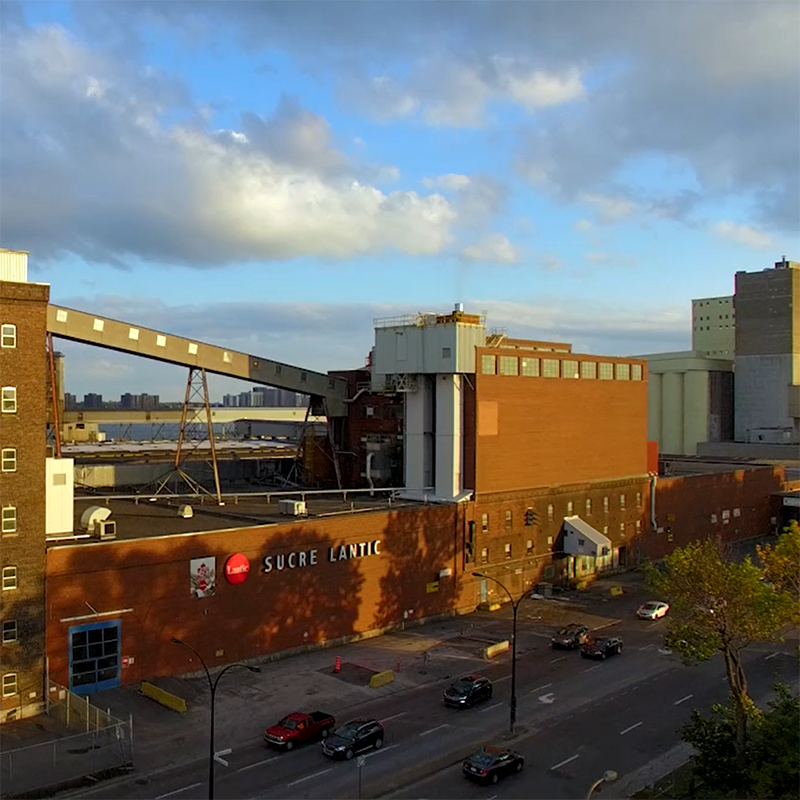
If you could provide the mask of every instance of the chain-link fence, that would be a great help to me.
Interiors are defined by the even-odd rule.
[[[55,788],[85,776],[117,770],[133,763],[133,739],[132,720],[118,720],[109,713],[89,703],[88,698],[80,697],[49,680],[47,711],[49,715],[61,721],[67,728],[82,732],[58,738],[48,742],[7,751],[0,754],[0,784],[3,788],[3,797],[10,797],[50,787]]]

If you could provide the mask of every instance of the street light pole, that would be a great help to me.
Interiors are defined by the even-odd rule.
[[[512,736],[515,732],[517,706],[516,685],[516,650],[517,628],[517,616],[518,608],[525,595],[524,593],[515,601],[509,589],[498,579],[492,576],[477,572],[472,572],[473,576],[493,580],[505,591],[511,601],[513,613],[512,640],[512,661],[511,684],[510,716],[509,729]]]
[[[587,800],[591,800],[596,790],[605,782],[612,782],[617,780],[618,774],[612,770],[607,770],[602,777],[593,783],[587,794]]]
[[[173,637],[170,643],[185,647],[196,655],[202,665],[206,675],[210,691],[210,712],[209,764],[208,781],[208,792],[209,800],[214,800],[214,767],[215,715],[215,699],[217,687],[222,676],[230,669],[237,667],[242,667],[256,673],[261,672],[260,667],[253,666],[238,662],[228,665],[222,669],[213,681],[205,661],[195,648],[180,639]]]

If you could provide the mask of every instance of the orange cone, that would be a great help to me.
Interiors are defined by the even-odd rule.
[[[341,658],[342,657],[338,656],[335,658],[334,673],[340,673],[341,669]]]

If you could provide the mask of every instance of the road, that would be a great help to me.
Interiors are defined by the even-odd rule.
[[[727,688],[720,659],[697,667],[685,667],[662,645],[665,621],[645,623],[630,619],[613,626],[626,643],[622,654],[601,662],[586,661],[576,652],[551,651],[547,642],[552,629],[540,625],[533,617],[521,619],[526,643],[517,665],[518,726],[516,738],[509,742],[510,660],[487,664],[481,670],[496,684],[493,700],[469,710],[447,709],[441,702],[442,685],[431,685],[364,705],[358,715],[380,719],[387,730],[383,749],[366,753],[360,776],[358,763],[327,760],[315,742],[285,754],[269,750],[260,739],[225,756],[229,766],[216,765],[216,796],[219,800],[289,798],[424,797],[449,798],[568,798],[585,796],[588,786],[608,768],[627,775],[677,743],[676,729],[689,719],[691,711],[725,699]],[[203,758],[150,779],[135,778],[114,787],[114,797],[186,800],[207,795],[207,760]],[[468,783],[460,774],[461,759],[480,745],[509,743],[525,755],[526,770],[489,789]],[[790,655],[790,645],[751,650],[746,661],[752,692],[757,697],[779,679],[791,682],[796,679],[796,663]],[[101,798],[109,793],[101,786],[80,796]],[[463,661],[463,672],[472,670],[475,662]]]

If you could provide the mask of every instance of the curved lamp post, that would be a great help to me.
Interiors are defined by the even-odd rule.
[[[215,698],[217,687],[222,676],[230,669],[237,667],[243,667],[256,674],[261,671],[260,667],[253,666],[238,662],[228,665],[219,672],[214,680],[212,680],[209,670],[203,658],[192,646],[180,639],[173,637],[170,643],[183,646],[195,654],[201,663],[206,674],[210,690],[211,706],[209,756],[208,795],[210,800],[214,799],[214,754]]]
[[[587,795],[587,800],[591,800],[595,791],[600,787],[602,783],[606,782],[610,783],[618,779],[618,773],[612,770],[607,770],[602,777],[593,783]]]
[[[517,703],[516,690],[516,649],[517,627],[517,613],[519,605],[525,597],[525,592],[515,601],[510,591],[501,581],[494,577],[480,572],[473,572],[472,576],[492,580],[498,584],[506,593],[511,601],[513,612],[512,645],[511,699],[510,704],[510,716],[509,729],[512,736],[515,731]]]

